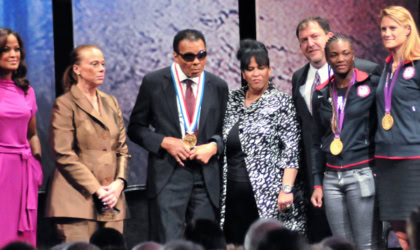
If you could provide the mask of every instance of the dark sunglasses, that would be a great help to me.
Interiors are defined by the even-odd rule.
[[[201,60],[207,57],[207,52],[205,51],[200,51],[199,53],[195,54],[191,53],[187,53],[183,54],[177,52],[177,54],[181,56],[181,57],[184,61],[191,62],[195,60],[195,58],[199,58],[197,59]]]

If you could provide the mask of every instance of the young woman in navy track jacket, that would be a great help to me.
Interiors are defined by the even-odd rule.
[[[325,51],[327,60],[334,74],[327,82],[318,86],[312,100],[314,122],[312,155],[314,183],[315,187],[311,200],[315,207],[321,207],[325,201],[326,214],[331,229],[334,236],[340,236],[352,242],[360,249],[372,249],[376,243],[374,239],[373,221],[375,194],[374,180],[371,168],[374,157],[374,148],[373,137],[376,126],[375,93],[379,78],[354,68],[354,53],[349,39],[342,35],[335,35],[326,42]]]
[[[391,6],[381,10],[380,19],[381,34],[385,48],[391,53],[386,62],[386,66],[377,89],[376,96],[378,127],[375,138],[376,146],[375,157],[376,159],[380,216],[381,220],[389,221],[398,238],[403,249],[409,249],[405,232],[406,220],[410,212],[420,205],[420,91],[420,39],[415,23],[411,15],[405,8],[397,6]]]

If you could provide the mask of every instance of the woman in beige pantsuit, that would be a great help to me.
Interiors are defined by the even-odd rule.
[[[57,99],[53,108],[51,127],[51,143],[55,154],[56,168],[53,180],[49,190],[47,209],[47,216],[54,218],[58,236],[63,242],[74,241],[89,241],[90,236],[98,229],[104,227],[114,228],[122,232],[123,228],[123,221],[126,216],[126,208],[123,190],[126,185],[127,163],[129,156],[126,141],[126,132],[121,111],[116,98],[102,92],[97,89],[103,82],[105,75],[105,63],[102,51],[95,45],[83,45],[76,48],[71,55],[71,64],[64,74],[63,83],[67,92]]]

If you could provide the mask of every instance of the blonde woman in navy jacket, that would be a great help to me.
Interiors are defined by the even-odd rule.
[[[312,107],[314,120],[312,156],[313,175],[315,187],[311,200],[314,207],[322,207],[324,200],[327,218],[332,232],[334,236],[340,236],[355,244],[360,249],[372,249],[376,244],[374,230],[374,211],[375,189],[374,180],[371,168],[374,156],[374,148],[373,137],[376,126],[375,93],[379,78],[354,68],[354,53],[349,39],[342,35],[335,35],[327,41],[325,48],[327,60],[334,74],[327,82],[317,87],[314,94]]]
[[[375,139],[376,145],[375,155],[378,169],[378,194],[381,220],[389,221],[398,238],[403,249],[409,249],[405,232],[406,220],[410,212],[420,205],[420,91],[420,39],[415,23],[411,15],[405,8],[398,6],[391,6],[382,10],[380,16],[380,23],[382,39],[385,47],[391,54],[386,61],[386,66],[381,78],[377,91],[377,107],[378,127]]]

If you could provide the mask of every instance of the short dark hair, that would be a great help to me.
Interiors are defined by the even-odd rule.
[[[269,67],[270,66],[270,62],[268,54],[268,51],[265,45],[261,42],[256,40],[250,39],[245,39],[240,42],[240,47],[236,55],[237,59],[240,61],[240,65],[241,71],[244,71],[248,66],[252,57],[254,57],[256,62],[260,66],[265,66]]]
[[[305,240],[298,232],[289,230],[290,229],[283,228],[279,229],[276,229],[267,233],[261,240],[256,250],[270,250],[285,249],[289,249],[304,250],[309,248]]]
[[[35,248],[31,245],[28,243],[20,241],[14,241],[9,243],[2,248],[0,249],[5,250],[35,250]]]
[[[206,249],[226,249],[226,241],[223,233],[221,229],[217,223],[211,220],[207,219],[197,219],[188,222],[185,228],[184,237],[185,239],[193,242],[202,246]]]
[[[91,236],[90,241],[90,243],[95,245],[102,249],[124,250],[127,249],[125,240],[121,232],[113,228],[102,228],[98,230]]]
[[[164,245],[161,249],[166,250],[204,250],[204,248],[200,245],[187,240],[172,240]]]
[[[299,32],[305,28],[307,27],[308,23],[313,22],[314,22],[318,23],[320,27],[324,30],[325,34],[326,34],[332,31],[331,30],[328,21],[318,16],[314,16],[306,18],[299,22],[296,29],[296,35],[299,40]]]
[[[245,236],[244,244],[244,248],[248,250],[256,250],[258,245],[264,236],[269,232],[276,229],[283,228],[284,228],[284,226],[279,220],[271,218],[266,218],[268,219],[259,219],[251,224]]]
[[[179,53],[179,45],[182,40],[186,39],[190,41],[193,41],[202,40],[205,46],[206,46],[206,42],[204,36],[200,31],[192,29],[186,29],[178,32],[175,36],[173,42],[173,48],[176,53]]]

